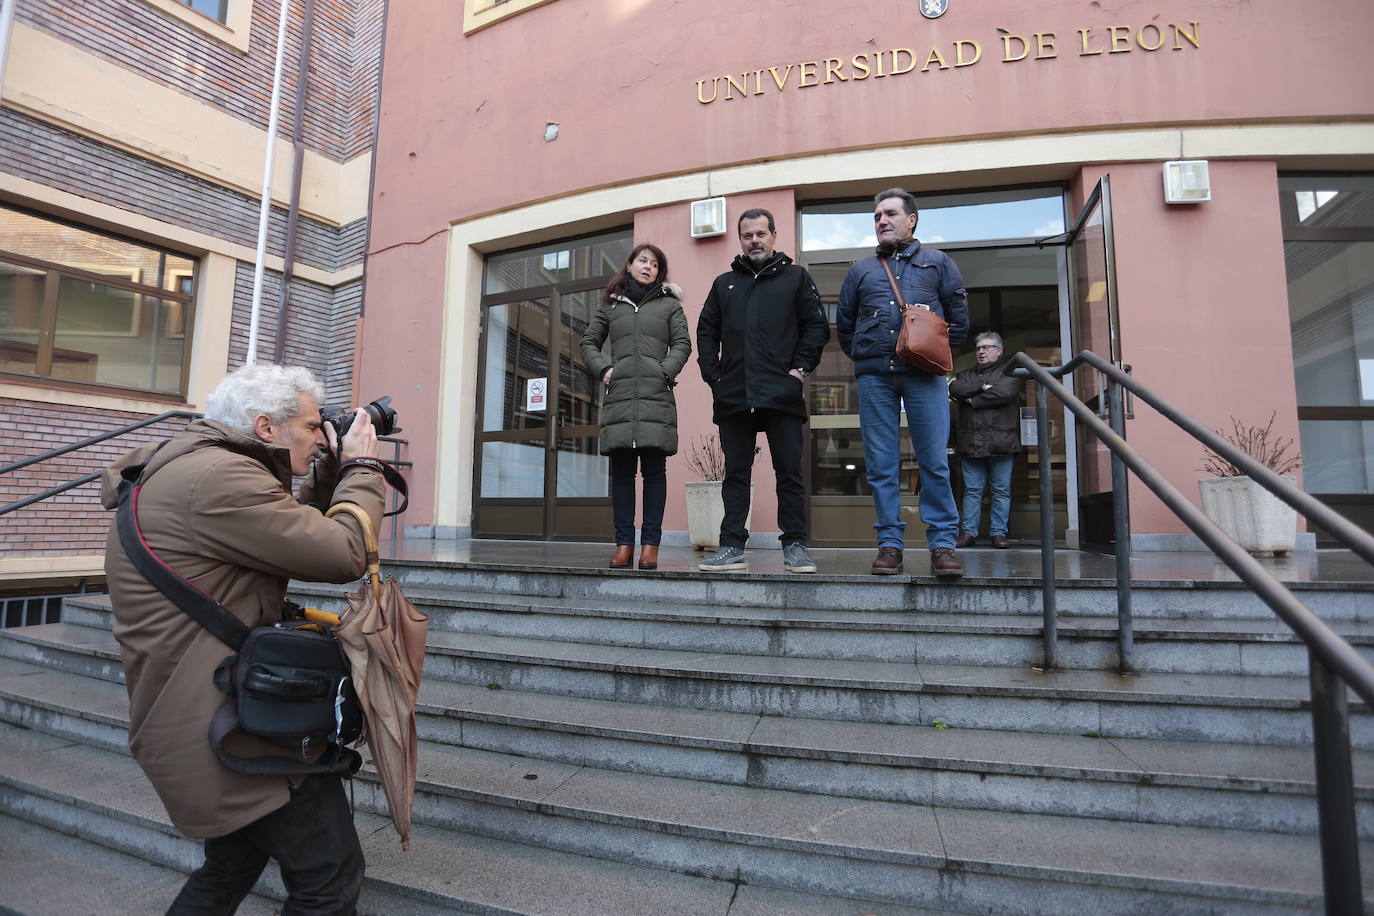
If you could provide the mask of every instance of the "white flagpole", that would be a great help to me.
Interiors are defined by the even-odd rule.
[[[255,363],[263,286],[264,264],[271,207],[271,194],[281,90],[286,32],[290,0],[281,0],[266,146],[253,285],[251,302],[249,335],[245,365]]]
[[[4,0],[0,7],[0,90],[4,89],[3,85],[15,9],[16,0]]]

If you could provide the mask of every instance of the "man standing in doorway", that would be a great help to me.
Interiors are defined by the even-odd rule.
[[[853,361],[857,380],[867,475],[875,506],[878,553],[871,572],[890,576],[902,572],[905,524],[901,519],[901,471],[900,417],[904,408],[919,472],[919,511],[926,528],[932,568],[937,577],[961,577],[963,568],[954,550],[959,521],[949,475],[947,448],[950,420],[946,379],[911,366],[895,354],[903,317],[882,260],[887,260],[906,304],[928,307],[948,322],[951,349],[964,342],[969,325],[964,281],[955,263],[943,252],[924,246],[913,236],[919,217],[914,196],[896,187],[875,196],[876,255],[853,264],[842,285],[835,324],[842,349]]]
[[[1006,548],[1011,504],[1011,479],[1014,456],[1021,452],[1019,433],[1019,403],[1024,384],[1022,379],[1009,374],[1001,336],[993,331],[984,331],[975,337],[976,365],[958,375],[949,387],[949,396],[956,401],[959,411],[957,442],[964,482],[961,531],[956,544],[961,549],[975,545],[979,528],[983,493],[988,489],[990,502],[990,538],[993,548]]]
[[[814,573],[817,568],[807,552],[806,492],[802,473],[803,425],[806,421],[805,378],[815,369],[831,331],[810,273],[775,248],[777,237],[773,214],[761,208],[743,212],[737,226],[742,252],[725,273],[717,277],[703,307],[697,327],[698,364],[703,378],[713,391],[714,414],[727,467],[722,489],[724,512],[718,552],[699,565],[705,571],[747,569],[744,549],[748,536],[745,524],[750,502],[750,484],[758,431],[766,434],[776,477],[778,517],[785,569],[799,573]]]

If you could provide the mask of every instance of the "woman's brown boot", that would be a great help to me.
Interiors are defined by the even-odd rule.
[[[633,549],[633,545],[617,545],[614,555],[609,564],[609,568],[629,568],[631,565]]]
[[[641,570],[653,570],[657,569],[658,563],[658,555],[659,549],[658,545],[642,545],[637,568]]]

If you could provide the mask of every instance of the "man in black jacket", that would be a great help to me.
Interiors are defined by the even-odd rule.
[[[698,361],[702,376],[713,391],[714,413],[727,468],[721,491],[725,510],[717,553],[700,564],[702,571],[748,569],[743,549],[749,535],[745,527],[750,501],[750,483],[758,431],[766,434],[777,482],[778,522],[786,570],[811,573],[817,570],[805,548],[808,539],[805,486],[801,469],[804,424],[808,415],[804,394],[806,376],[815,369],[831,331],[810,273],[777,251],[774,216],[765,209],[749,209],[741,215],[737,227],[743,253],[714,282],[696,326]]]
[[[949,393],[959,406],[957,441],[964,481],[961,529],[956,545],[961,549],[975,545],[979,527],[984,489],[990,490],[990,537],[993,548],[1007,548],[1011,476],[1014,456],[1021,451],[1019,436],[1019,403],[1024,384],[1020,378],[1007,374],[1007,364],[1003,356],[1003,340],[997,332],[987,331],[975,337],[976,365],[958,375],[949,387]]]

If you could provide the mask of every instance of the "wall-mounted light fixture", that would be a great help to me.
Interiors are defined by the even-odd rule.
[[[691,202],[691,237],[699,238],[723,235],[727,232],[726,221],[726,205],[724,196]]]
[[[1163,163],[1164,195],[1166,204],[1191,204],[1211,200],[1208,160],[1174,160]]]

